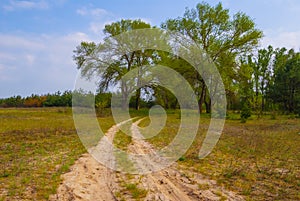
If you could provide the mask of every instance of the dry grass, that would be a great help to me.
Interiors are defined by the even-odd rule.
[[[198,159],[198,152],[209,124],[209,116],[201,115],[199,131],[193,144],[184,156],[180,158],[179,163],[183,166],[209,176],[225,187],[243,194],[247,200],[300,200],[300,151],[299,147],[300,141],[300,119],[290,118],[286,116],[279,116],[274,120],[269,115],[257,120],[255,116],[248,120],[246,124],[241,124],[238,115],[231,114],[227,121],[221,138],[211,154],[202,160]],[[46,200],[50,194],[55,193],[57,187],[60,182],[60,175],[68,171],[70,167],[74,162],[85,150],[77,136],[72,117],[71,109],[61,108],[42,108],[38,109],[0,109],[0,116],[0,200]],[[179,127],[180,116],[177,111],[168,111],[168,116],[166,127],[154,137],[147,140],[156,147],[161,148],[167,146],[175,136]],[[125,151],[132,138],[119,131],[114,142],[117,147]],[[114,123],[112,116],[104,118],[99,118],[99,122],[104,132],[108,130]],[[128,185],[128,190],[135,194],[136,187]],[[140,114],[135,112],[133,116],[143,116],[148,114],[143,110]],[[145,126],[149,124],[149,120],[145,119],[139,126]],[[137,198],[144,194],[138,191]]]
[[[0,139],[1,143],[0,148],[0,200],[47,200],[49,195],[55,193],[58,186],[61,180],[60,175],[68,171],[70,167],[74,162],[82,153],[86,152],[80,141],[75,129],[70,108],[41,108],[37,109],[0,109]],[[107,130],[113,123],[112,118],[98,118],[103,130]]]
[[[210,121],[209,116],[201,115],[200,126],[196,139],[185,155],[180,158],[178,162],[184,167],[191,168],[216,180],[219,185],[223,185],[227,188],[238,192],[249,200],[300,200],[300,150],[299,146],[300,142],[300,119],[289,118],[289,116],[280,116],[275,120],[268,116],[259,119],[252,117],[246,124],[242,124],[237,116],[233,114],[230,119],[226,120],[224,131],[217,145],[209,156],[203,159],[198,159],[198,153],[207,130]],[[180,123],[179,114],[169,114],[166,127],[156,136],[148,140],[159,149],[169,144],[177,133],[178,126]],[[150,120],[146,120],[139,125],[146,126]]]

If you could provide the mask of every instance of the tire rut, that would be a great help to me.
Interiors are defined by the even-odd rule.
[[[57,190],[56,194],[50,196],[49,199],[51,201],[92,201],[110,201],[117,200],[113,192],[113,188],[114,188],[118,185],[114,183],[115,172],[110,169],[104,166],[100,163],[90,154],[86,153],[81,156],[70,169],[70,172],[64,174],[62,177],[63,180]],[[114,136],[119,130],[119,126],[120,126],[130,120],[126,120],[116,125],[112,126],[101,140],[99,144],[106,140],[112,143]],[[89,149],[89,152],[95,154],[99,154],[99,150],[97,150],[97,144],[96,148]],[[113,151],[108,149],[106,155]],[[103,147],[100,149],[106,149]]]
[[[188,170],[179,170],[178,164],[175,162],[174,164],[160,171],[143,175],[140,180],[141,184],[148,192],[145,200],[181,201],[184,200],[188,201],[205,200],[218,200],[222,199],[233,200],[243,200],[243,198],[232,192],[226,190],[217,186],[215,182],[204,178]],[[153,159],[149,159],[149,157],[139,157],[140,160],[136,160],[134,161],[137,168],[142,169],[148,169],[159,162],[166,162],[163,158],[159,158],[153,146],[144,140],[144,138],[138,128],[138,124],[144,119],[140,119],[132,124],[131,128],[132,140],[132,144],[128,148],[128,150],[135,154],[145,154],[157,157]],[[199,189],[199,184],[205,183],[208,189],[203,190]]]
[[[244,199],[240,196],[217,185],[215,181],[205,178],[201,175],[187,169],[182,168],[175,162],[170,166],[159,171],[146,174],[140,174],[132,175],[114,171],[104,166],[94,159],[89,153],[82,155],[71,168],[71,171],[61,176],[63,180],[57,190],[56,194],[50,196],[49,200],[52,201],[58,200],[63,201],[106,201],[121,200],[170,201],[188,201],[205,200],[209,201],[218,200],[234,200],[239,201]],[[153,170],[158,165],[165,166],[167,160],[160,157],[153,146],[144,140],[144,138],[140,132],[138,125],[143,119],[140,119],[131,125],[132,143],[128,146],[128,150],[131,154],[129,158],[133,163],[136,169],[140,172]],[[89,152],[95,154],[96,158],[103,155],[96,155],[106,152],[105,156],[112,156],[104,160],[113,168],[117,163],[111,146],[106,148],[105,140],[112,143],[115,135],[119,130],[119,126],[130,120],[127,120],[111,127],[106,134],[100,141],[96,147],[89,149]],[[135,184],[139,189],[143,189],[146,193],[143,197],[134,198],[126,188],[126,184]]]

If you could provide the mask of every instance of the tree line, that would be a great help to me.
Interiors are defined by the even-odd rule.
[[[48,93],[49,94],[42,95],[32,94],[31,96],[23,97],[19,95],[7,98],[4,98],[0,99],[0,107],[5,107],[3,108],[10,107],[57,107],[68,106],[72,106],[72,92],[67,90],[68,91],[62,92],[58,91],[52,94]]]
[[[201,2],[194,8],[186,10],[183,16],[173,19],[169,19],[161,24],[161,30],[176,31],[191,39],[208,54],[210,59],[217,67],[224,83],[229,110],[241,110],[241,118],[245,120],[255,111],[259,115],[269,111],[280,111],[284,113],[295,113],[300,114],[300,53],[292,49],[280,48],[275,49],[271,46],[259,49],[260,40],[263,36],[263,32],[257,28],[253,20],[243,12],[238,12],[231,16],[228,9],[223,8],[222,3],[212,6],[205,2]],[[211,100],[207,85],[204,80],[194,68],[182,58],[164,51],[149,49],[143,49],[125,52],[123,45],[118,39],[110,39],[131,30],[157,28],[141,20],[127,20],[123,19],[106,25],[103,31],[106,36],[103,42],[98,43],[92,42],[82,42],[74,51],[74,59],[83,76],[89,78],[97,74],[99,81],[99,91],[106,92],[117,86],[123,96],[124,107],[126,106],[129,92],[127,83],[121,78],[127,73],[134,69],[145,74],[145,66],[154,66],[158,64],[171,67],[183,76],[193,88],[198,102],[198,109],[200,113],[211,112]],[[178,101],[170,91],[153,83],[139,88],[139,77],[132,81],[136,83],[134,108],[139,109],[141,101],[147,94],[154,103],[159,104],[166,108],[179,108]],[[176,48],[172,42],[165,41],[154,35],[153,40],[167,45],[171,48]],[[137,39],[130,36],[128,40],[133,42]]]
[[[252,54],[245,57],[241,60],[241,64],[239,70],[240,79],[237,83],[237,90],[235,96],[229,96],[231,105],[227,106],[231,109],[241,109],[248,110],[250,109],[260,115],[268,111],[280,111],[285,114],[290,114],[292,113],[300,115],[300,52],[296,52],[294,49],[278,48],[274,49],[271,45],[266,48],[260,49]]]
[[[67,90],[63,92],[58,91],[52,94],[48,93],[49,94],[42,95],[32,94],[31,96],[23,97],[19,95],[6,98],[0,98],[0,108],[20,108],[43,107],[71,107],[74,105],[84,107],[93,107],[101,109],[106,108],[111,108],[111,101],[112,93],[106,92],[108,93],[102,93],[104,92],[94,94],[94,93],[81,90],[77,90],[71,91],[72,90]],[[156,103],[151,101],[141,100],[141,106],[145,108],[150,107]],[[135,105],[135,98],[133,97],[130,101],[129,106],[133,108]],[[76,95],[75,102],[71,99]]]
[[[87,99],[94,100],[96,106],[103,107],[109,107],[110,106],[110,102],[111,94],[109,93],[99,93],[95,95],[92,92],[74,91],[68,90],[63,92],[58,91],[52,94],[49,93],[44,95],[39,95],[33,94],[30,96],[25,97],[21,97],[20,95],[7,98],[4,98],[0,99],[0,107],[5,107],[3,108],[12,107],[71,107],[72,105],[72,98],[74,94],[78,97],[81,97],[82,102],[78,104],[85,107],[86,105]]]

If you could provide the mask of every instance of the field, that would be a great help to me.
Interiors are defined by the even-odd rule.
[[[203,159],[199,160],[197,156],[203,140],[204,135],[209,125],[209,117],[201,116],[199,132],[193,144],[184,156],[180,158],[179,162],[183,168],[191,168],[215,180],[221,185],[239,193],[249,200],[300,200],[300,119],[288,116],[282,116],[272,119],[270,115],[259,119],[253,117],[245,124],[241,123],[237,114],[230,114],[227,120],[221,137],[217,145],[209,156]],[[173,138],[176,134],[176,127],[179,123],[179,114],[169,115],[168,124],[159,135],[149,140],[153,144],[160,148],[166,146]],[[147,119],[144,124],[148,124]]]
[[[300,200],[300,119],[289,116],[278,116],[274,119],[269,116],[264,116],[258,120],[254,115],[245,124],[241,123],[237,114],[229,114],[220,140],[211,154],[207,157],[201,160],[197,158],[202,141],[209,124],[209,116],[202,115],[197,136],[193,144],[184,156],[179,159],[178,163],[182,169],[189,169],[202,174],[209,178],[216,180],[219,185],[236,192],[245,197],[246,200]],[[0,116],[0,200],[47,200],[50,194],[54,194],[61,181],[60,175],[66,172],[79,156],[86,152],[80,141],[75,129],[70,108],[43,108],[41,109],[0,109]],[[179,111],[168,111],[168,117],[166,127],[156,136],[147,141],[159,148],[166,146],[176,134],[180,120]],[[132,138],[119,131],[113,140],[117,147],[126,150]],[[100,125],[105,133],[114,123],[112,116],[98,119]],[[150,122],[147,118],[141,122],[139,126],[145,126]],[[143,116],[148,114],[144,110],[139,114],[134,112],[134,116],[138,115]],[[198,188],[206,188],[205,184]],[[131,184],[123,184],[128,186]]]
[[[60,175],[68,171],[69,168],[80,155],[86,152],[76,132],[72,117],[72,112],[70,108],[49,108],[45,109],[0,109],[0,139],[1,143],[0,148],[0,200],[47,200],[50,194],[56,193],[56,189],[60,182]],[[113,125],[112,118],[106,118],[104,122],[100,117],[99,122],[105,131]]]

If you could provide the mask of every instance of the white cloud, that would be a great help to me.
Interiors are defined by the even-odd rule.
[[[103,30],[106,24],[116,21],[116,19],[115,15],[106,10],[105,9],[92,7],[91,6],[89,7],[83,7],[79,9],[76,10],[76,13],[81,16],[86,17],[90,20],[89,25],[89,31],[99,40],[100,37],[100,40],[104,37]]]
[[[30,66],[32,66],[34,64],[35,60],[36,59],[34,55],[28,54],[26,56],[25,54],[25,59]]]
[[[95,34],[102,34],[104,28],[106,23],[102,23],[92,22],[91,21],[89,30],[93,32]]]
[[[75,32],[77,33],[72,33],[67,35],[63,37],[64,40],[72,42],[76,42],[77,43],[83,41],[91,41],[91,40],[88,35],[82,32]]]
[[[79,9],[75,12],[78,14],[83,16],[87,15],[87,9],[83,8],[81,9]]]
[[[15,61],[16,59],[16,57],[12,55],[4,53],[5,52],[0,52],[0,60],[4,60]]]
[[[266,47],[269,45],[271,45],[275,47],[280,47],[278,48],[284,47],[289,48],[287,49],[293,48],[297,51],[299,51],[300,49],[300,31],[288,32],[284,31],[280,31],[276,33],[274,33],[270,31],[266,31],[265,34],[266,35],[263,40],[262,42],[262,46],[265,47]]]
[[[45,47],[42,42],[35,38],[27,38],[13,35],[1,34],[0,32],[0,47],[5,48],[23,48],[28,50],[33,49],[41,49],[45,48]]]
[[[92,33],[101,37],[103,36],[102,34],[105,24],[107,24],[109,22],[113,22],[113,19],[114,21],[116,17],[113,14],[106,10],[101,8],[96,8],[92,7],[86,8],[88,7],[83,7],[81,8],[76,10],[76,13],[79,15],[86,17],[90,19],[89,27],[89,31],[93,32]]]
[[[46,1],[33,1],[21,0],[23,1],[10,0],[9,4],[2,7],[7,11],[13,11],[19,9],[46,9],[50,7]]]
[[[104,9],[99,8],[95,8],[89,9],[85,7],[84,7],[80,9],[79,9],[75,12],[78,12],[76,13],[82,16],[90,16],[100,18],[98,17],[103,17],[109,15],[110,15],[110,13]]]
[[[75,62],[73,60],[73,50],[79,45],[81,41],[91,41],[88,35],[82,32],[77,32],[59,36],[55,35],[36,35],[32,36],[14,35],[0,35],[0,97],[5,97],[17,94],[25,96],[34,93],[42,94],[43,93],[53,92],[60,90],[72,89],[77,73]]]

